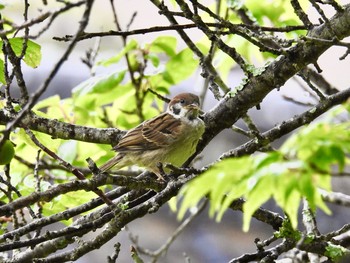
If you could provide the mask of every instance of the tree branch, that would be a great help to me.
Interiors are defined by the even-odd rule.
[[[319,56],[333,45],[329,43],[322,43],[311,41],[303,41],[288,50],[286,55],[282,55],[269,64],[262,73],[256,76],[252,76],[240,89],[235,92],[231,92],[226,95],[224,99],[219,102],[217,106],[204,115],[204,119],[206,123],[206,131],[201,142],[197,148],[197,153],[201,151],[216,135],[224,129],[230,127],[246,112],[251,108],[257,105],[273,90],[282,86],[286,81],[308,65],[315,62]],[[350,5],[346,5],[344,12],[337,14],[328,21],[333,29],[331,33],[328,26],[322,25],[315,27],[309,31],[308,36],[315,37],[322,39],[332,39],[336,36],[340,40],[350,35]]]
[[[49,135],[53,138],[68,139],[94,143],[101,143],[113,145],[116,145],[125,132],[115,128],[95,128],[77,125],[72,124],[59,121],[55,119],[50,119],[39,116],[33,113],[27,113],[21,120],[17,125],[17,127],[27,128],[32,130],[41,132]],[[0,124],[3,125],[16,119],[18,117],[4,110],[0,110]]]

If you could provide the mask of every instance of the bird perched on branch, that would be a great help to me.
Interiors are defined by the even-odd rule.
[[[197,144],[205,130],[205,124],[199,117],[200,105],[198,96],[190,93],[181,93],[174,97],[168,105],[166,112],[144,122],[127,132],[126,134],[113,149],[119,153],[100,167],[100,171],[107,171],[113,168],[116,170],[135,164],[141,167],[145,167],[149,171],[155,173],[159,179],[163,179],[162,172],[159,168],[159,164],[164,164],[169,163],[175,166],[181,166],[195,152]]]

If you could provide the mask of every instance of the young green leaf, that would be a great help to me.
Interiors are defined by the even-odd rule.
[[[176,55],[177,38],[170,36],[161,36],[159,37],[158,37],[150,44],[149,49],[150,52],[158,53],[162,53],[162,52],[166,53],[169,57],[172,57]]]
[[[42,53],[41,55],[41,46],[33,41],[31,40],[26,40],[27,46],[25,52],[24,58],[23,59],[26,64],[31,67],[34,68],[38,67],[40,65]],[[20,37],[16,37],[14,38],[10,38],[9,41],[13,50],[17,56],[20,56],[22,52],[23,48],[23,42],[25,41],[24,38]]]
[[[249,229],[250,221],[252,216],[257,209],[268,200],[269,200],[275,190],[272,178],[268,173],[264,176],[259,178],[259,179],[255,184],[254,182],[254,186],[246,195],[246,199],[248,200],[244,203],[243,208],[244,213],[243,218],[243,231],[248,231]],[[254,178],[253,181],[255,181]]]
[[[61,103],[61,99],[59,95],[55,95],[51,96],[38,102],[33,108],[35,110],[42,110],[48,108],[48,107],[57,106]]]
[[[172,84],[176,84],[192,75],[194,71],[197,67],[198,66],[198,62],[199,61],[194,58],[193,53],[189,48],[187,48],[182,51],[173,57],[167,62],[166,66],[166,70],[164,73],[164,79],[168,81],[168,82]]]
[[[10,163],[15,154],[15,151],[13,143],[10,140],[6,140],[3,144],[1,148],[0,149],[0,165],[5,165]]]
[[[98,65],[101,65],[106,67],[117,63],[129,52],[138,48],[138,44],[136,40],[133,39],[129,41],[129,42],[118,54],[112,57],[102,61],[98,62]]]
[[[119,72],[114,72],[108,75],[102,75],[93,77],[83,82],[76,87],[72,90],[73,96],[73,98],[75,98],[83,96],[87,94],[97,94],[106,92],[110,92],[114,89],[123,81],[125,74],[126,71],[123,71]]]
[[[6,84],[5,76],[4,71],[4,62],[1,58],[0,60],[0,81],[2,84]]]
[[[160,60],[158,56],[154,54],[150,53],[151,54],[147,54],[145,57],[145,58],[150,60],[151,61],[153,66],[156,67],[158,67],[160,63]]]

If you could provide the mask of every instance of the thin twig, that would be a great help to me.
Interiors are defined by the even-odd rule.
[[[154,251],[152,251],[146,248],[144,248],[137,244],[136,240],[132,238],[132,240],[135,245],[137,250],[141,253],[152,257],[153,258],[152,262],[154,263],[158,261],[160,257],[166,253],[171,245],[176,239],[185,229],[191,222],[193,222],[196,217],[203,211],[206,206],[208,202],[208,200],[204,200],[189,217],[184,220],[181,224],[165,242],[161,247]]]
[[[42,144],[29,129],[26,129],[26,132],[34,143],[41,149],[50,156],[56,160],[62,165],[66,167],[68,169],[80,180],[85,180],[86,178],[83,173],[69,163],[64,160],[55,153]],[[99,189],[95,187],[95,188],[92,189],[98,196],[102,198],[107,205],[109,205],[113,206],[113,202],[107,198],[103,192]]]

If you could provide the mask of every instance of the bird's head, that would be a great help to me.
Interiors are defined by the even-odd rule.
[[[172,114],[173,116],[177,118],[186,117],[191,120],[198,117],[200,110],[200,104],[198,96],[191,93],[181,93],[177,95],[170,101],[170,102],[168,106],[168,112]]]

